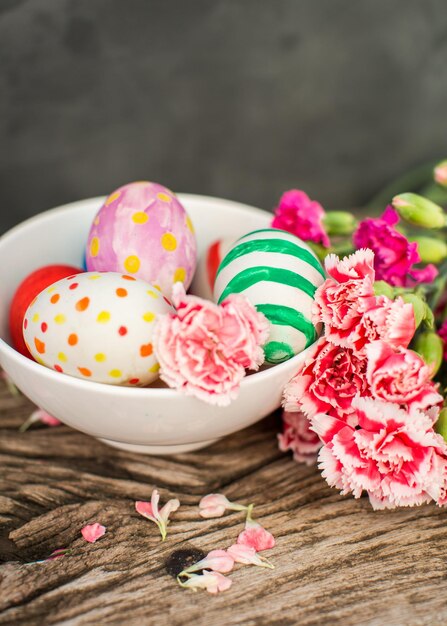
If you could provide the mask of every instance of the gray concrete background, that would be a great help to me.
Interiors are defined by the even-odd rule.
[[[62,203],[107,192],[130,180],[147,179],[164,183],[175,190],[217,195],[271,208],[283,189],[300,186],[330,209],[362,204],[388,181],[415,165],[447,155],[447,3],[439,0],[0,0],[0,231],[32,214]]]

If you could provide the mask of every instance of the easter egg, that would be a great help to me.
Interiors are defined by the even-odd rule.
[[[190,289],[191,293],[198,296],[209,300],[213,299],[213,292],[215,280],[218,268],[222,260],[234,242],[235,237],[214,241],[200,258],[198,262],[196,271]]]
[[[182,281],[187,289],[190,284],[196,267],[197,251],[193,225],[184,208],[173,192],[160,184],[148,182],[137,182],[125,185],[110,194],[96,216],[90,230],[87,244],[86,261],[88,271],[110,271],[124,273],[137,277],[159,287],[168,297],[171,293],[174,282]]]
[[[41,291],[55,282],[63,278],[80,273],[82,270],[78,268],[66,265],[49,265],[40,268],[31,273],[20,283],[12,299],[9,311],[9,326],[12,343],[16,350],[25,356],[32,358],[30,353],[27,349],[24,341],[22,329],[25,312],[32,301]]]
[[[87,380],[118,385],[146,385],[157,378],[159,367],[154,354],[152,342],[155,321],[158,315],[174,310],[158,289],[145,282],[130,276],[108,272],[104,273],[88,272],[59,281],[39,294],[26,313],[23,326],[23,334],[27,346],[36,361],[59,372]]]
[[[214,291],[216,301],[221,302],[230,294],[239,293],[245,295],[270,322],[270,335],[264,347],[266,362],[277,363],[287,360],[300,352],[315,341],[317,337],[317,330],[312,322],[312,306],[316,289],[322,284],[325,278],[324,271],[318,259],[306,244],[290,233],[276,229],[262,229],[243,236],[235,243],[220,264],[217,274]]]

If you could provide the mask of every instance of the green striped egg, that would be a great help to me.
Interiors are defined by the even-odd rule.
[[[240,293],[246,296],[256,308],[266,316],[270,323],[271,329],[268,341],[264,347],[266,362],[275,363],[285,361],[302,351],[317,339],[317,331],[311,320],[311,312],[315,292],[325,279],[325,273],[318,259],[306,244],[290,233],[276,229],[261,229],[250,233],[240,238],[232,247],[223,259],[218,269],[214,290],[215,300],[220,303],[231,294]]]

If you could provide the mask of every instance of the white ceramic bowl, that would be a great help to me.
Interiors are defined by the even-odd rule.
[[[18,284],[30,272],[45,264],[62,263],[81,266],[89,228],[96,212],[103,202],[103,198],[94,198],[70,204],[45,212],[18,225],[0,238],[0,364],[23,393],[35,403],[68,425],[118,448],[150,454],[169,454],[194,450],[207,446],[218,439],[253,424],[280,406],[282,388],[305,357],[306,351],[286,362],[246,377],[242,382],[238,398],[227,407],[219,408],[167,388],[134,388],[114,386],[87,381],[55,372],[21,355],[9,345],[8,319],[9,303]],[[196,229],[200,255],[215,238],[238,236],[250,231],[268,226],[271,215],[261,210],[230,201],[208,197],[180,194],[180,198],[191,217]]]

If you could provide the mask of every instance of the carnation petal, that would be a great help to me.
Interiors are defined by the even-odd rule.
[[[81,529],[81,533],[83,537],[87,542],[92,543],[96,542],[100,538],[105,534],[106,528],[98,523],[93,523],[95,524],[87,525]]]
[[[365,248],[361,248],[354,253],[340,260],[335,254],[328,255],[325,260],[325,268],[327,273],[338,282],[343,283],[349,280],[368,278],[373,282],[375,278],[374,265],[374,254],[372,250]]]

